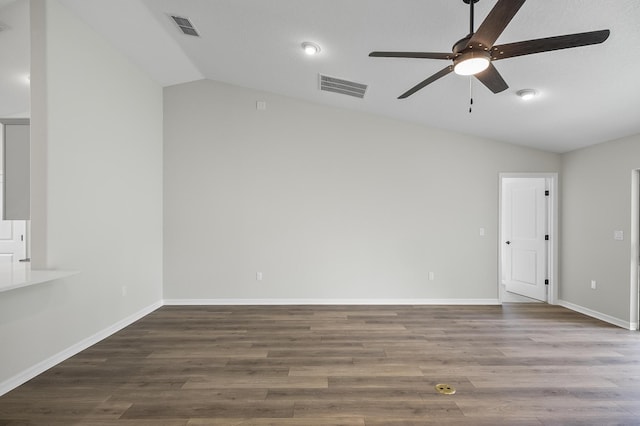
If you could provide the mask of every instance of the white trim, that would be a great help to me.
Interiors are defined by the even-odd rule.
[[[558,250],[559,246],[558,215],[559,198],[558,187],[558,173],[552,172],[510,173],[499,172],[498,189],[499,193],[498,202],[498,282],[498,296],[501,302],[507,302],[502,297],[502,251],[503,247],[502,226],[502,180],[505,178],[544,178],[550,181],[549,188],[550,192],[549,205],[550,210],[548,227],[550,232],[550,242],[548,254],[549,281],[547,303],[552,304],[559,304],[558,293]]]
[[[31,367],[5,381],[0,384],[0,396],[1,396],[23,384],[49,369],[117,332],[144,317],[162,306],[162,302],[157,302],[141,310],[85,339]]]
[[[566,308],[603,321],[626,329],[631,330],[636,330],[638,325],[637,323],[634,323],[624,320],[584,307],[562,300],[558,300],[557,304]]]
[[[630,317],[635,330],[637,330],[640,320],[640,270],[639,266],[640,258],[640,169],[636,169],[632,171],[631,217],[631,224],[630,249],[631,257],[630,262],[631,266],[630,271]]]
[[[291,299],[287,298],[283,299],[230,299],[164,299],[164,305],[272,305],[500,305],[499,299]]]

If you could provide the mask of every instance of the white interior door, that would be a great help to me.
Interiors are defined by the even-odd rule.
[[[22,259],[26,259],[26,222],[21,220],[9,221],[11,220],[2,220],[0,216],[0,264],[17,262]],[[0,211],[2,211],[2,203],[4,198],[3,189],[3,176],[0,172]]]
[[[503,180],[502,199],[503,203],[502,208],[503,264],[502,278],[506,291],[541,301],[547,301],[547,287],[545,282],[548,278],[548,242],[545,237],[548,233],[548,216],[549,212],[546,191],[546,178],[509,178]]]

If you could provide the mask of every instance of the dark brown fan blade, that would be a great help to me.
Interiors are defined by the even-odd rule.
[[[405,58],[410,58],[433,59],[452,59],[453,54],[449,53],[425,52],[398,52],[378,51],[374,51],[369,54],[370,57],[382,57]]]
[[[491,50],[492,59],[497,60],[519,56],[576,47],[584,46],[602,43],[609,37],[610,30],[604,30],[558,36],[531,40],[505,44],[496,46]]]
[[[474,46],[481,45],[484,47],[491,47],[495,42],[518,11],[525,2],[525,0],[499,0],[481,24],[476,32],[471,37],[469,44]]]
[[[507,89],[508,85],[501,76],[497,69],[490,63],[487,69],[474,75],[480,81],[495,94],[503,91]]]
[[[398,99],[402,99],[406,98],[411,95],[420,90],[431,83],[443,77],[453,71],[453,65],[450,65],[436,73],[415,86],[409,90],[398,97]]]

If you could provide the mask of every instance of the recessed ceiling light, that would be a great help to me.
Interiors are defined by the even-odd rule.
[[[321,51],[320,47],[316,44],[311,42],[303,42],[302,45],[301,45],[306,54],[311,56],[316,54],[320,52]]]
[[[530,100],[534,98],[537,94],[536,90],[532,89],[523,89],[516,92],[517,95],[524,100]]]

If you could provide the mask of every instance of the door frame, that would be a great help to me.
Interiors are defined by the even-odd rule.
[[[500,304],[516,300],[507,299],[502,281],[503,262],[502,261],[504,248],[502,230],[502,202],[503,180],[507,178],[543,178],[548,179],[550,192],[549,199],[549,209],[548,224],[550,239],[547,256],[548,256],[549,284],[547,302],[549,304],[557,304],[558,298],[558,243],[559,239],[558,224],[558,173],[543,172],[537,173],[500,172],[499,175],[498,190],[499,188],[498,207],[498,297]]]
[[[631,226],[631,233],[630,240],[631,248],[630,293],[630,329],[635,330],[639,329],[640,319],[640,267],[639,263],[640,257],[640,169],[636,169],[632,171],[632,175]]]

